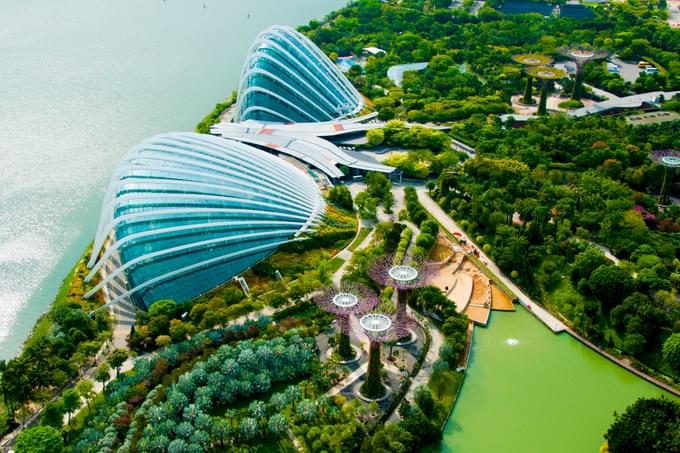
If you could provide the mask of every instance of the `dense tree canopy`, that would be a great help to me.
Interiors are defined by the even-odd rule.
[[[624,413],[617,415],[615,420],[605,435],[608,442],[610,453],[636,453],[640,452],[661,453],[680,452],[680,404],[666,399],[639,398],[635,403],[628,407]]]
[[[58,430],[50,426],[39,426],[24,430],[18,437],[15,446],[16,453],[60,453],[64,451],[64,443],[62,439],[61,434]]]

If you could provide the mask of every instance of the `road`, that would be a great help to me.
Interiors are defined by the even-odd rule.
[[[611,57],[611,62],[619,66],[620,70],[620,75],[623,79],[625,81],[633,83],[638,77],[641,71],[641,69],[637,67],[637,65],[633,63],[628,63],[624,61],[617,57]]]
[[[387,75],[397,86],[401,86],[402,81],[404,72],[409,71],[418,71],[422,70],[427,67],[428,63],[426,62],[420,62],[418,63],[414,63],[391,66],[387,71]]]
[[[480,250],[480,257],[486,264],[487,268],[501,280],[518,298],[519,302],[554,332],[557,333],[567,330],[566,326],[558,319],[535,302],[510,280],[500,269],[500,268],[481,251],[480,247],[476,247]],[[425,209],[446,229],[451,233],[456,232],[460,233],[462,238],[471,244],[475,244],[463,231],[442,209],[439,205],[430,198],[426,188],[422,187],[416,187],[419,200]]]

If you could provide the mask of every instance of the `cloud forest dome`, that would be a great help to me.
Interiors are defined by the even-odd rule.
[[[356,115],[364,106],[363,98],[340,71],[320,49],[306,37],[292,28],[285,26],[272,26],[259,34],[247,55],[239,84],[237,105],[234,117],[234,122],[250,120],[273,122],[315,122],[328,121]]]
[[[227,281],[275,251],[278,246],[294,240],[319,222],[325,206],[322,196],[310,177],[284,160],[241,143],[212,136],[193,133],[169,133],[150,138],[133,148],[125,155],[113,176],[105,198],[89,266],[88,281],[98,272],[102,272],[103,279],[86,297],[102,289],[109,304],[129,299],[143,308],[157,300],[170,298],[180,302],[203,293]]]

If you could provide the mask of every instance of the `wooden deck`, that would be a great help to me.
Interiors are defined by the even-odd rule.
[[[492,300],[492,310],[507,311],[515,311],[514,305],[510,297],[506,295],[504,291],[503,291],[495,285],[493,283],[491,286]]]
[[[486,327],[488,323],[489,318],[491,309],[487,306],[475,305],[469,304],[466,309],[465,312],[469,319],[476,324]]]

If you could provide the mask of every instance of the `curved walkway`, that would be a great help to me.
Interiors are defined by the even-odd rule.
[[[428,62],[419,62],[417,63],[403,64],[391,66],[387,71],[387,77],[391,79],[397,86],[401,86],[402,81],[404,72],[409,71],[419,71],[424,69],[428,66]]]

